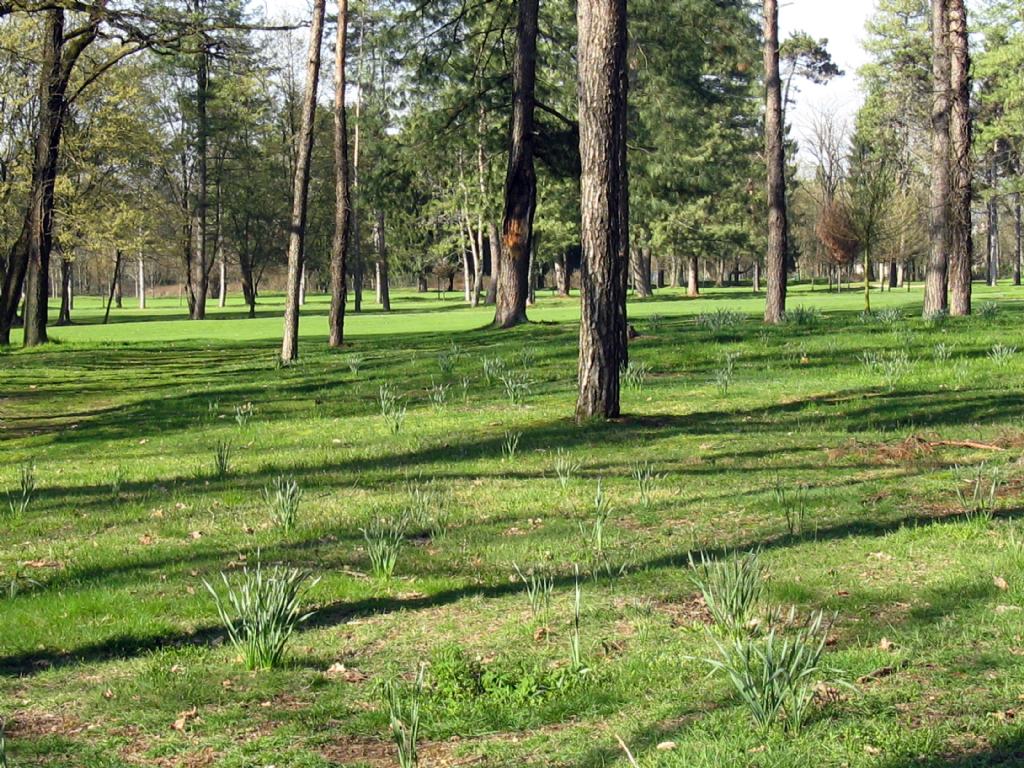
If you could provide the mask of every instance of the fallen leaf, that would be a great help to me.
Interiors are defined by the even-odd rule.
[[[657,744],[656,749],[660,751],[668,751],[675,750],[677,746],[676,742],[672,741],[664,741]]]
[[[879,648],[884,651],[891,651],[895,648],[895,644],[887,638],[883,637],[879,643]]]
[[[177,718],[171,726],[172,729],[183,733],[189,721],[195,719],[197,716],[197,707],[192,707],[191,709],[179,713]]]
[[[102,695],[104,699],[109,700],[115,698],[115,693],[109,688],[104,691]]]
[[[1003,577],[999,576],[995,576],[993,579],[993,583],[995,587],[1003,591],[1009,590],[1009,586],[1007,582]]]
[[[355,683],[362,682],[368,679],[368,675],[355,668],[349,668],[337,661],[326,670],[325,675],[330,678],[339,679],[349,683]]]
[[[153,545],[152,544],[154,540],[152,536],[148,534],[145,534],[139,537],[139,543],[145,546]]]
[[[881,754],[881,749],[878,748],[871,745],[865,745],[864,750],[867,754],[874,756]]]

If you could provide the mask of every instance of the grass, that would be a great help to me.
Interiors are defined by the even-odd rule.
[[[541,297],[528,326],[506,333],[488,329],[489,309],[463,309],[457,299],[396,292],[392,316],[374,310],[349,318],[350,343],[341,354],[325,348],[327,300],[313,296],[303,318],[299,365],[276,366],[280,304],[271,296],[251,321],[237,302],[196,324],[172,301],[155,300],[147,311],[120,310],[102,327],[99,299],[78,297],[75,326],[52,329],[58,345],[0,354],[0,498],[20,493],[19,470],[31,461],[36,487],[26,514],[4,519],[0,572],[20,579],[0,600],[0,711],[11,766],[274,765],[280,768],[395,765],[391,718],[379,686],[426,663],[418,716],[420,765],[474,762],[489,766],[626,766],[618,735],[643,766],[1013,766],[1024,748],[1015,713],[1024,689],[1024,527],[1018,519],[1024,482],[1024,355],[991,355],[995,345],[1017,345],[1024,314],[1021,290],[977,288],[978,300],[999,306],[989,317],[920,321],[920,291],[875,294],[873,307],[904,311],[884,322],[860,321],[861,296],[796,287],[791,306],[817,309],[813,321],[765,329],[756,319],[763,299],[729,288],[692,301],[671,290],[629,308],[643,330],[630,355],[651,367],[641,388],[625,388],[621,421],[573,425],[577,302]],[[823,679],[851,681],[852,689],[820,690],[797,733],[756,729],[734,688],[700,661],[716,651],[689,567],[690,553],[716,558],[756,549],[771,578],[764,585],[764,604],[835,617],[821,660]],[[249,673],[239,661],[205,587],[254,563],[258,551],[264,560],[312,574],[301,623],[274,669]],[[363,527],[405,514],[414,483],[444,493],[444,537],[409,526],[393,577],[374,578]],[[983,464],[1001,477],[991,516],[965,516],[957,491],[964,469]],[[270,520],[262,490],[285,475],[303,490],[301,521],[287,534]],[[610,511],[600,578],[589,578],[578,521],[592,521],[598,480]],[[776,486],[813,489],[813,523],[790,531],[774,496]],[[551,578],[550,607],[536,620],[515,563]],[[485,382],[484,357],[528,376],[529,387],[514,403],[499,375]],[[397,434],[381,422],[380,387],[387,383],[407,412]],[[900,350],[910,362],[897,378],[864,364]],[[430,387],[449,374],[464,394],[435,407]],[[211,448],[231,444],[229,473],[212,473]],[[638,465],[657,468],[657,487],[644,495],[633,472]],[[736,362],[726,395],[716,386],[715,373],[728,353]],[[560,449],[572,464],[563,487],[555,468]],[[503,455],[506,434],[522,434],[512,460]],[[736,313],[726,322],[696,322],[717,311]]]

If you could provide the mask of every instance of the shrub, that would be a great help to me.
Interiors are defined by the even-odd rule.
[[[218,478],[226,477],[230,471],[230,467],[232,451],[232,443],[228,440],[221,440],[215,445],[214,452],[214,476]]]
[[[522,432],[513,432],[505,431],[502,447],[502,453],[505,460],[513,461],[518,450],[520,440],[522,436]]]
[[[761,599],[764,587],[765,571],[760,562],[759,554],[756,550],[739,557],[726,557],[719,559],[711,559],[702,551],[698,563],[691,554],[689,558],[691,583],[699,590],[716,625],[729,633],[744,634],[750,627]]]
[[[281,475],[275,478],[270,486],[265,487],[262,492],[271,520],[286,533],[290,531],[296,522],[298,509],[302,495],[302,491],[297,482],[293,477]]]
[[[740,313],[724,309],[719,309],[714,312],[708,313],[703,313],[697,316],[696,322],[699,327],[717,334],[734,328],[742,323],[744,317]]]
[[[352,374],[357,374],[365,361],[365,357],[361,354],[357,353],[352,353],[345,356],[344,361]]]
[[[817,325],[822,316],[819,308],[800,305],[785,312],[785,322],[796,325],[809,327]]]
[[[396,392],[392,385],[388,383],[380,384],[378,395],[378,399],[382,417],[390,433],[396,435],[400,432],[406,416],[406,408],[402,399]]]
[[[1003,367],[1007,365],[1016,353],[1016,347],[1007,346],[997,342],[989,351],[988,356],[990,360],[998,366]]]
[[[723,673],[739,695],[760,730],[766,732],[781,719],[787,731],[799,731],[814,697],[814,687],[823,671],[821,663],[828,629],[819,611],[790,636],[784,636],[774,627],[764,636],[736,635],[724,640],[712,636],[719,657],[704,660],[712,669]]]
[[[303,614],[300,609],[301,599],[306,591],[305,585],[310,577],[309,571],[276,566],[269,572],[263,568],[258,555],[255,570],[244,569],[236,584],[231,582],[225,573],[220,573],[226,592],[222,598],[211,584],[204,579],[204,584],[213,597],[219,617],[226,629],[230,641],[242,655],[248,670],[266,670],[278,666],[288,642],[297,627],[312,616],[313,612]],[[320,580],[316,579],[309,584],[309,589]]]
[[[982,318],[987,319],[993,319],[999,314],[999,305],[993,302],[984,302],[977,309],[977,315]]]

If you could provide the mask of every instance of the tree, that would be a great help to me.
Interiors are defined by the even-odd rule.
[[[579,43],[579,104],[581,176],[581,231],[583,252],[581,270],[581,311],[576,419],[580,421],[594,417],[615,418],[620,414],[620,372],[627,362],[627,349],[625,288],[629,246],[629,196],[626,137],[628,71],[626,64],[627,23],[626,0],[580,0],[577,11]]]
[[[947,279],[948,265],[950,179],[950,104],[949,93],[951,73],[948,30],[948,0],[932,0],[932,81],[933,91],[931,119],[932,140],[931,161],[930,223],[929,230],[930,253],[927,268],[923,314],[927,316],[946,311],[948,307]]]
[[[348,245],[351,216],[348,147],[345,100],[346,82],[345,62],[348,12],[348,0],[338,0],[337,32],[335,54],[334,128],[333,139],[335,167],[335,217],[331,253],[331,305],[329,319],[329,346],[340,347],[344,342],[344,331]]]
[[[952,156],[948,278],[950,293],[949,310],[952,315],[969,315],[971,311],[973,254],[972,219],[973,188],[972,183],[972,133],[970,58],[967,13],[964,0],[949,0],[948,25],[948,43],[951,55],[950,60],[952,105],[949,128]]]
[[[532,244],[534,215],[536,203],[536,178],[534,166],[534,118],[539,0],[518,0],[519,15],[516,34],[517,41],[513,71],[513,101],[510,125],[510,147],[505,189],[505,202],[502,231],[501,265],[499,269],[494,324],[500,328],[508,328],[527,321],[526,306],[529,293],[529,262]]]
[[[766,256],[767,286],[764,319],[766,323],[780,323],[784,317],[786,304],[788,240],[786,206],[785,156],[783,110],[779,61],[778,0],[764,0],[764,61],[766,105],[765,122],[765,151],[767,166],[768,222],[768,247]]]
[[[313,148],[315,111],[321,59],[321,49],[326,0],[314,0],[306,74],[306,87],[302,105],[301,124],[298,136],[298,149],[293,184],[293,198],[289,232],[287,289],[281,359],[285,364],[298,358],[298,338],[300,290],[303,273],[305,231],[307,216],[307,204],[310,175],[310,161]]]

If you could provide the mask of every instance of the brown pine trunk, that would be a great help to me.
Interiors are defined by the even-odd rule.
[[[951,75],[951,98],[950,142],[952,153],[951,185],[952,191],[949,227],[950,240],[948,274],[950,314],[962,316],[971,314],[973,252],[972,219],[971,209],[973,200],[971,151],[973,138],[972,134],[970,61],[967,13],[964,0],[949,0],[949,40]]]
[[[699,261],[697,255],[691,255],[688,260],[688,279],[687,277],[688,296],[693,297],[699,296]]]
[[[330,269],[331,302],[329,316],[329,347],[341,347],[344,342],[344,327],[347,286],[346,277],[349,233],[351,217],[347,120],[345,101],[346,82],[345,61],[347,36],[348,0],[338,0],[338,21],[335,54],[334,122],[333,143],[335,166],[335,192],[336,198]]]
[[[112,304],[114,299],[119,277],[122,259],[122,253],[120,249],[115,250],[115,258],[109,292],[106,304],[103,322],[104,325],[108,323]]]
[[[534,118],[539,0],[518,0],[517,40],[513,72],[513,105],[510,130],[510,152],[505,188],[505,200],[502,232],[501,265],[498,272],[494,326],[501,328],[509,328],[527,321],[526,309],[529,293],[529,264],[536,197],[536,181],[534,165]]]
[[[949,90],[951,70],[948,33],[948,0],[932,0],[932,73],[933,97],[931,121],[932,143],[929,232],[930,250],[926,274],[923,314],[927,316],[948,309],[948,295],[947,290],[948,270],[950,176],[950,103]]]
[[[388,253],[385,238],[385,218],[383,210],[378,210],[376,216],[376,222],[374,230],[377,253],[376,267],[378,302],[381,306],[383,311],[390,312],[391,308],[390,301]]]
[[[190,299],[190,319],[205,319],[207,295],[209,288],[207,254],[208,235],[207,231],[208,209],[208,143],[209,123],[207,105],[209,84],[208,53],[204,50],[199,53],[196,74],[196,92],[197,122],[196,139],[197,165],[197,183],[195,212],[196,218],[196,242],[195,257],[191,265],[193,272],[191,280],[192,292]]]
[[[61,299],[60,308],[56,325],[61,326],[67,326],[72,324],[71,313],[71,291],[72,263],[70,259],[62,257],[60,265],[60,276],[61,284],[60,297]]]
[[[786,206],[784,129],[779,57],[778,0],[764,0],[764,48],[763,52],[766,94],[765,133],[765,150],[767,167],[768,221],[768,247],[766,255],[767,283],[764,319],[765,323],[778,323],[783,320],[786,305],[788,240]]]
[[[1014,196],[1015,244],[1014,270],[1013,277],[1013,283],[1016,287],[1021,285],[1022,255],[1022,210],[1021,193],[1017,192]]]
[[[996,199],[992,196],[987,205],[987,250],[988,254],[987,275],[987,282],[989,286],[994,287],[998,284],[999,236],[999,213]],[[995,156],[993,156],[991,169],[989,173],[989,186],[994,189],[997,180],[995,168],[996,164]]]
[[[293,185],[293,199],[289,233],[287,293],[281,356],[282,361],[286,363],[296,360],[298,356],[298,339],[300,287],[303,271],[304,247],[311,154],[313,146],[316,99],[321,59],[320,55],[326,0],[314,0],[311,26],[306,74],[306,87],[302,107],[302,115]]]
[[[583,253],[581,271],[581,311],[578,378],[579,391],[575,417],[580,421],[594,417],[615,418],[620,414],[620,374],[628,359],[626,331],[626,302],[625,291],[629,243],[628,220],[629,215],[626,153],[627,73],[626,56],[627,34],[626,0],[579,0],[577,12],[579,42],[578,46],[581,179],[581,239]]]
[[[28,216],[26,216],[19,237],[11,247],[7,262],[7,268],[3,275],[3,283],[0,292],[0,346],[8,346],[10,342],[10,330],[16,321],[18,306],[21,301],[22,291],[27,268]]]
[[[568,263],[567,255],[564,251],[558,254],[554,263],[555,283],[557,294],[561,297],[568,297],[570,288],[569,286]]]
[[[633,275],[634,289],[638,298],[650,298],[653,294],[651,279],[651,249],[647,246],[632,249],[631,253],[633,258]]]
[[[488,237],[491,261],[491,278],[485,300],[485,304],[492,305],[496,303],[497,289],[501,265],[501,243],[495,223],[493,221],[488,223]]]

